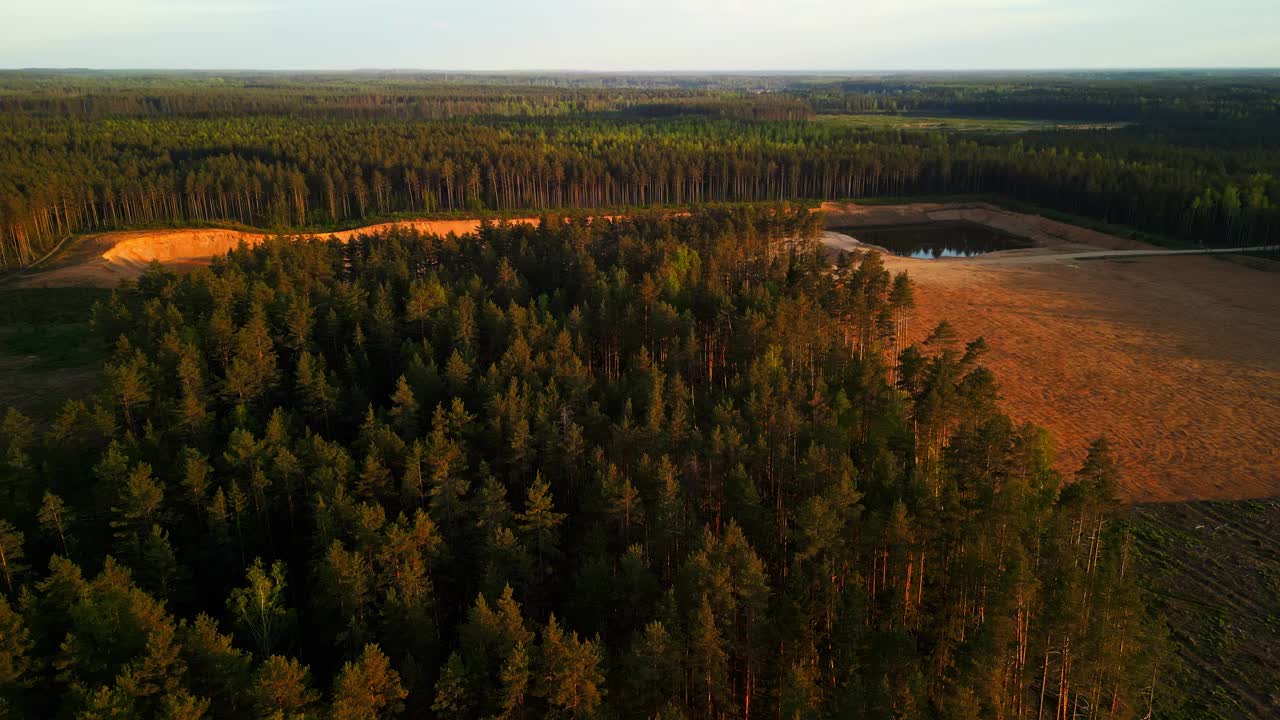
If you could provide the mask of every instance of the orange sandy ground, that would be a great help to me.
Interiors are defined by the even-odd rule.
[[[886,259],[887,267],[907,270],[917,285],[914,330],[922,333],[946,318],[965,340],[982,335],[990,347],[986,362],[997,376],[1005,409],[1016,418],[1040,424],[1053,433],[1063,470],[1077,468],[1091,439],[1107,436],[1123,469],[1122,492],[1128,501],[1247,498],[1280,495],[1280,273],[1248,268],[1223,259],[1185,256],[1001,265],[993,255],[989,261]]]
[[[201,228],[109,232],[79,238],[75,246],[43,268],[21,276],[17,284],[29,287],[52,287],[89,285],[113,288],[122,280],[135,278],[153,259],[177,270],[207,265],[212,258],[235,249],[242,241],[251,246],[258,244],[272,235],[225,229]],[[460,235],[475,232],[482,222],[477,219],[458,220],[413,220],[396,223],[385,223],[329,233],[303,234],[293,237],[307,237],[349,239],[357,234],[379,232],[395,226],[410,227],[424,233],[442,235],[453,233]],[[507,221],[512,223],[537,224],[537,218],[521,218]]]

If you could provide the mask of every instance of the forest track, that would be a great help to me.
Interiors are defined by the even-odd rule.
[[[1114,250],[1008,255],[1003,251],[991,253],[965,260],[987,264],[1019,265],[1067,261],[1154,257],[1159,256],[1232,254],[1280,251],[1280,245],[1265,245],[1263,246],[1245,246],[1229,248],[1163,249]]]
[[[0,285],[4,285],[23,275],[36,272],[51,258],[60,252],[76,235],[66,235],[60,240],[48,251],[44,255],[27,265],[5,272],[0,273]]]

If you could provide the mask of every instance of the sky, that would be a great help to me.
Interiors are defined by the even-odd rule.
[[[0,68],[42,67],[329,70],[356,69],[662,71],[915,70],[1221,67],[1280,67],[1280,0],[727,0],[169,0],[0,0]]]

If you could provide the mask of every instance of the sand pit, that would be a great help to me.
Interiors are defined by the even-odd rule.
[[[28,287],[94,286],[114,287],[123,280],[135,278],[154,260],[174,269],[182,270],[208,264],[213,257],[227,253],[243,243],[253,247],[272,235],[224,229],[164,229],[159,230],[110,232],[83,237],[61,257],[55,257],[47,269],[40,268],[17,277],[16,284]],[[474,233],[481,226],[481,219],[417,220],[372,225],[338,232],[293,235],[299,238],[337,238],[345,241],[357,235],[384,231],[396,226],[412,228],[424,233],[441,235]],[[536,225],[538,218],[516,218],[506,222]]]
[[[933,222],[970,222],[988,226],[1031,241],[1050,252],[1071,252],[1085,250],[1135,250],[1152,248],[1148,244],[1049,219],[1041,216],[1009,211],[987,203],[919,203],[886,206],[828,202],[821,205],[827,227],[864,226],[877,226],[903,224],[921,224]]]

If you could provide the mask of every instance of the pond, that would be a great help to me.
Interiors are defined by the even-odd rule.
[[[882,226],[833,228],[834,231],[843,233],[865,243],[882,247],[896,255],[921,259],[931,259],[955,257],[972,257],[997,251],[1033,247],[1033,243],[993,228],[974,223],[962,222],[931,223]]]

